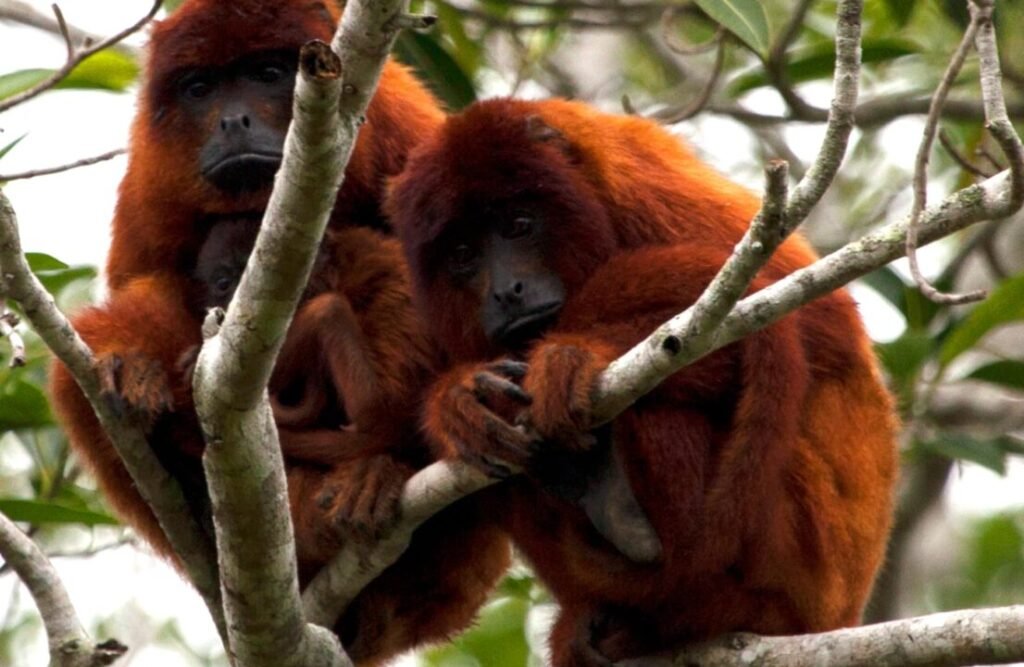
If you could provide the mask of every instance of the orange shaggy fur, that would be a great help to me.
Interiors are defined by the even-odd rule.
[[[562,607],[550,641],[556,667],[601,665],[729,631],[800,634],[856,624],[885,550],[896,469],[894,413],[854,304],[845,291],[835,291],[770,326],[679,371],[613,421],[611,431],[637,497],[663,542],[663,560],[653,567],[631,563],[598,538],[583,512],[529,478],[513,480],[498,491],[495,512]],[[521,385],[533,400],[522,414],[545,439],[543,447],[560,447],[566,434],[588,430],[596,377],[605,367],[668,318],[692,304],[729,255],[760,206],[755,196],[717,174],[658,126],[644,119],[606,115],[576,102],[495,100],[478,104],[449,119],[442,131],[416,149],[392,189],[388,205],[408,255],[417,303],[455,367],[430,391],[424,427],[442,456],[502,456],[492,439],[495,416],[473,392],[473,377],[506,351],[487,338],[478,323],[487,277],[461,283],[442,268],[451,249],[486,234],[498,210],[539,210],[545,236],[544,261],[565,285],[565,303],[556,321],[522,353],[529,367]],[[787,239],[752,286],[755,291],[816,258],[804,239]]]

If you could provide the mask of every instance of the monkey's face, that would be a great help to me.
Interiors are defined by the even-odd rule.
[[[270,51],[251,54],[222,67],[189,68],[177,73],[173,83],[175,101],[178,109],[177,122],[197,139],[197,169],[204,180],[222,192],[231,195],[260,190],[270,186],[281,161],[284,140],[291,114],[291,102],[295,79],[297,53]]]

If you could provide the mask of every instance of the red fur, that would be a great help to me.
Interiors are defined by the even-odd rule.
[[[413,421],[417,397],[431,369],[430,351],[414,317],[400,252],[394,243],[355,226],[387,228],[380,207],[385,177],[399,172],[411,147],[444,120],[436,101],[401,65],[388,63],[363,125],[331,221],[323,290],[302,308],[286,342],[273,382],[277,388],[296,381],[318,389],[291,412],[277,399],[300,564],[304,581],[335,551],[341,539],[375,532],[392,520],[397,495],[406,477],[429,461]],[[229,197],[199,176],[199,151],[206,137],[188,128],[174,100],[175,73],[183,67],[222,65],[257,50],[298,48],[311,38],[330,40],[337,17],[336,3],[307,0],[217,2],[213,0],[189,0],[152,30],[143,89],[129,144],[129,166],[119,192],[106,274],[110,290],[107,302],[82,313],[73,322],[97,355],[98,371],[111,400],[141,419],[162,461],[184,486],[195,511],[202,514],[205,490],[200,463],[203,441],[195,419],[185,361],[200,340],[200,323],[189,299],[197,255],[211,225],[222,217],[260,217],[270,189]],[[475,507],[466,502],[421,527],[406,555],[363,593],[338,625],[359,665],[374,665],[421,642],[442,639],[466,626],[509,561],[507,541],[493,528],[480,523]],[[170,546],[66,368],[54,364],[50,388],[54,405],[77,453],[93,473],[116,512],[164,556],[174,559]],[[340,401],[352,412],[353,424],[346,430],[324,428],[322,415]],[[278,109],[277,116],[285,119],[291,110]]]
[[[112,230],[112,242],[107,264],[107,279],[114,289],[134,276],[164,269],[181,276],[181,269],[191,264],[203,237],[201,228],[208,216],[263,211],[270,189],[229,198],[198,177],[198,155],[202,140],[183,124],[171,98],[175,73],[188,66],[225,64],[255,50],[282,49],[296,50],[309,39],[330,40],[334,32],[335,3],[306,0],[222,2],[214,0],[191,0],[152,29],[148,52],[152,55],[145,72],[146,86],[138,101],[138,111],[132,125],[128,169],[120,189]],[[443,114],[435,100],[404,67],[389,60],[361,128],[332,219],[332,225],[385,225],[378,207],[385,178],[401,170],[408,150],[442,121]]]
[[[663,560],[655,566],[636,566],[601,540],[581,510],[522,477],[500,487],[496,512],[563,609],[550,639],[555,667],[602,664],[729,631],[796,634],[856,624],[885,548],[896,468],[892,406],[875,366],[870,345],[849,295],[840,290],[676,373],[614,420],[611,429],[636,495],[663,542]],[[508,408],[494,409],[487,394],[473,391],[472,377],[488,367],[480,363],[505,352],[484,337],[478,316],[488,280],[457,284],[445,269],[444,259],[454,246],[487,228],[489,211],[529,204],[539,208],[548,240],[544,260],[566,285],[566,301],[556,323],[526,351],[527,373],[521,384],[533,401],[522,412],[553,448],[588,428],[596,376],[613,360],[696,299],[726,259],[759,206],[755,197],[707,167],[661,128],[643,119],[605,115],[577,102],[496,100],[481,103],[450,119],[440,133],[420,146],[393,185],[388,206],[412,267],[415,299],[455,367],[431,389],[423,424],[441,456],[461,455],[475,463],[501,457],[511,447],[529,459],[531,443],[495,441],[495,432],[511,440]],[[796,237],[786,241],[751,288],[755,291],[815,258],[805,241]]]

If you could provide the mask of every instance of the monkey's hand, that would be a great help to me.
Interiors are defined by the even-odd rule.
[[[400,518],[400,501],[405,482],[416,472],[410,467],[397,461],[389,454],[378,454],[336,465],[327,473],[317,501],[319,507],[323,512],[324,526],[328,539],[340,545],[350,540],[372,542],[380,539]]]
[[[443,376],[430,390],[426,408],[425,429],[441,458],[458,457],[492,477],[503,478],[528,465],[539,443],[527,430],[512,423],[515,413],[532,403],[532,397],[517,383],[527,372],[526,364],[511,360],[500,360],[495,362],[457,367]]]
[[[95,367],[99,378],[101,395],[118,416],[140,419],[145,429],[150,428],[159,416],[174,409],[174,398],[168,377],[160,362],[136,351],[98,354],[95,360]]]
[[[599,375],[617,355],[605,346],[578,336],[550,336],[534,348],[529,355],[529,369],[523,381],[523,388],[535,400],[520,416],[518,422],[535,430],[545,441],[562,443],[564,447],[585,449],[593,443],[592,439],[578,437],[593,429],[592,412]]]

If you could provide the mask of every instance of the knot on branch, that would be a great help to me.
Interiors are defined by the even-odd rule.
[[[225,319],[226,313],[224,309],[219,307],[215,307],[209,309],[203,322],[201,331],[203,339],[207,340],[217,335],[220,331]]]
[[[342,71],[341,61],[337,54],[333,51],[330,45],[320,40],[313,40],[303,45],[300,51],[299,67],[305,77],[313,80],[328,81],[340,78]]]
[[[437,23],[437,17],[432,15],[419,15],[400,12],[384,26],[384,32],[395,32],[405,29],[419,31],[428,29]]]

